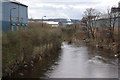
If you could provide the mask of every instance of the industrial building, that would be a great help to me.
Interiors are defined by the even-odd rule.
[[[51,25],[53,27],[59,27],[59,22],[49,21],[44,21],[44,23]]]
[[[120,1],[118,4],[118,7],[112,7],[111,10],[112,13],[120,12]]]
[[[19,30],[23,30],[27,28],[28,28],[28,6],[25,5],[21,3],[14,0],[15,1],[11,0],[2,0],[2,29],[4,32],[15,31]]]
[[[45,20],[39,19],[29,19],[29,22],[41,22],[42,24],[42,20],[44,24],[45,23],[51,25],[53,27],[57,27],[70,25],[78,23],[77,24],[83,25],[87,23],[86,21],[83,21],[75,19],[68,19],[62,18],[59,18],[55,19],[43,19]]]
[[[120,3],[118,3],[118,7],[112,7],[111,9],[111,13],[109,14],[104,14],[97,18],[96,21],[96,26],[99,27],[109,27],[110,23],[110,19],[112,24],[114,22],[115,22],[114,26],[116,27],[120,27]]]

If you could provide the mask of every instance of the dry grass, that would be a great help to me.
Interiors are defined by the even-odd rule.
[[[29,24],[30,28],[29,29],[22,31],[15,32],[11,32],[5,33],[3,32],[2,42],[2,46],[3,50],[2,52],[3,56],[2,54],[3,66],[3,72],[4,70],[5,69],[15,65],[17,61],[18,62],[21,64],[24,60],[30,60],[34,51],[34,48],[50,43],[52,43],[56,45],[56,47],[60,47],[61,43],[61,30],[57,28],[54,28],[56,29],[50,27],[50,25],[44,24],[44,27],[42,28],[40,23],[31,23]]]

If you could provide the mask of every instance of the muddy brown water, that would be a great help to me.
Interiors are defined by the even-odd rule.
[[[57,52],[50,57],[46,57],[42,62],[40,61],[37,62],[32,65],[34,66],[30,66],[18,71],[18,72],[12,75],[12,77],[19,78],[118,78],[118,60],[116,58],[112,57],[111,57],[113,53],[109,51],[104,51],[97,49],[92,48],[84,45],[78,46],[77,46],[73,44],[68,44],[65,42],[64,41],[61,47],[61,51]]]

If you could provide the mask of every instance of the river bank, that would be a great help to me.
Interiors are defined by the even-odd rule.
[[[103,51],[108,50],[106,51],[110,50],[108,51],[112,52],[112,55],[110,55],[116,58],[120,57],[119,56],[120,51],[119,53],[119,51],[118,44],[116,43],[105,44],[104,42],[102,43],[103,42],[98,42],[94,40],[89,39],[85,39],[81,40],[77,39],[74,37],[71,42],[75,43],[75,44],[79,45],[83,44],[88,46],[101,50],[105,50]],[[109,55],[109,54],[108,53],[108,55]]]
[[[117,62],[115,58],[105,57],[104,54],[112,54],[112,52],[100,50],[94,48],[89,46],[83,45],[79,45],[73,44],[75,43],[69,44],[64,42],[62,46],[62,52],[60,58],[58,62],[55,62],[59,65],[55,66],[55,69],[51,71],[48,71],[48,74],[50,78],[117,78],[118,76],[118,67]]]
[[[9,79],[7,80],[11,79],[15,79],[18,78],[16,79],[29,78],[38,78],[38,76],[42,78],[43,77],[46,75],[40,74],[46,72],[53,63],[54,65],[55,60],[56,62],[60,54],[59,53],[61,49],[60,47],[58,48],[54,48],[54,50],[48,51],[50,52],[43,55],[42,54],[42,58],[41,56],[36,56],[35,59],[31,59],[30,62],[22,65],[14,72],[10,75],[12,76],[9,76],[2,79]]]
[[[51,59],[52,55],[53,57],[55,53],[57,53],[61,47],[61,43],[65,41],[67,41],[69,44],[74,43],[79,46],[84,45],[88,46],[93,48],[93,50],[104,51],[109,51],[111,52],[103,53],[101,52],[100,54],[98,53],[97,55],[101,55],[107,58],[110,57],[108,58],[116,59],[118,56],[119,51],[116,50],[119,50],[116,45],[118,43],[114,43],[115,47],[112,46],[114,44],[112,43],[111,42],[111,46],[107,44],[106,44],[103,42],[99,42],[96,40],[88,39],[86,34],[85,32],[81,32],[78,28],[78,30],[68,28],[64,29],[56,28],[44,28],[36,27],[28,30],[15,32],[11,32],[6,34],[7,33],[3,33],[3,77],[12,77],[10,76],[17,77],[12,75],[18,72],[21,77],[24,77],[24,74],[20,72],[19,73],[19,69],[21,71],[27,68],[29,69],[29,67],[33,67],[36,65],[33,63],[40,62],[40,63],[43,61],[45,62],[48,58],[49,61],[47,62],[51,62],[49,59]],[[36,76],[32,74],[34,78]],[[44,65],[43,67],[40,68],[44,68]],[[40,66],[42,64],[38,65]],[[37,25],[39,25],[38,23]],[[29,74],[28,72],[27,74]]]
[[[2,49],[2,62],[3,60],[2,65],[2,69],[3,77],[8,77],[10,76],[15,72],[22,67],[23,68],[24,66],[24,68],[29,66],[33,66],[33,64],[35,61],[44,59],[44,57],[48,56],[48,57],[52,55],[52,53],[54,53],[60,49],[62,40],[61,37],[61,33],[59,29],[54,28],[50,28],[49,25],[46,25],[45,28],[41,28],[37,23],[37,25],[33,23],[31,24],[34,25],[34,26],[31,27],[27,30],[21,30],[17,32],[13,32],[3,33],[3,37],[2,40],[3,38]],[[35,26],[36,26],[37,27],[33,27]]]
[[[76,28],[72,27],[68,27],[66,28],[62,28],[62,30],[64,34],[63,33],[63,38],[64,40],[69,42],[69,43],[84,44],[94,47],[105,50],[110,50],[110,51],[114,53],[112,54],[116,57],[119,57],[120,51],[120,40],[119,42],[120,38],[118,34],[114,34],[114,41],[111,40],[113,39],[108,38],[110,37],[106,35],[108,34],[99,33],[95,33],[95,38],[94,39],[90,37],[89,39],[87,32],[88,31],[83,30],[83,28]]]
[[[40,78],[44,79],[55,78],[117,78],[118,76],[118,67],[116,61],[116,59],[108,57],[104,57],[103,53],[104,54],[112,54],[112,52],[106,51],[95,49],[95,48],[84,45],[79,45],[73,44],[75,43],[70,44],[66,42],[63,42],[61,46],[61,50],[57,51],[52,55],[48,57],[47,56],[41,61],[37,60],[33,65],[34,65],[33,67],[31,66],[24,68],[23,68],[17,72],[12,75],[13,78]]]

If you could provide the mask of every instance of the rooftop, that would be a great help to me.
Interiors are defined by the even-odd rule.
[[[59,22],[47,21],[46,22],[47,24],[56,25],[60,24],[59,23]],[[44,22],[45,22],[45,21],[44,20]]]
[[[115,12],[117,13],[112,13],[109,15],[110,14],[104,14],[96,18],[96,20],[102,19],[106,19],[110,18],[110,16],[111,14],[111,18],[118,17],[120,17],[119,13],[120,15],[120,12]]]
[[[14,0],[2,0],[2,2],[12,2],[13,3],[22,5],[28,7],[28,6],[18,1]]]

